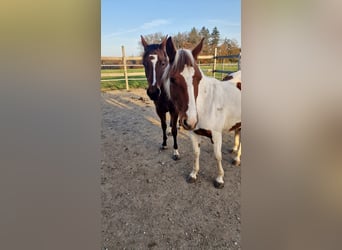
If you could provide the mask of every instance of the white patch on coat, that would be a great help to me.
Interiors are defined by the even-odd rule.
[[[228,81],[220,81],[214,78],[205,76],[206,75],[202,74],[202,78],[199,85],[198,91],[198,95],[196,100],[198,119],[198,124],[195,126],[198,128],[206,128],[213,131],[221,131],[232,128],[236,123],[241,122],[241,92],[232,82]]]
[[[187,118],[187,123],[192,127],[194,127],[197,122],[197,115],[196,102],[194,93],[193,78],[195,71],[193,67],[185,65],[184,70],[180,73],[184,78],[186,82],[187,86],[188,96],[189,99],[188,108],[186,112]]]

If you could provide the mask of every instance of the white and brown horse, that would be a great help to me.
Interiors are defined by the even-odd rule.
[[[224,171],[222,167],[222,155],[221,151],[223,130],[234,131],[241,127],[241,91],[231,81],[220,81],[214,78],[205,76],[196,63],[197,58],[203,46],[203,39],[193,50],[182,49],[176,50],[171,38],[169,37],[166,44],[166,49],[169,60],[169,64],[166,68],[163,77],[163,82],[165,86],[165,90],[179,112],[180,122],[184,128],[191,131],[191,138],[195,156],[195,163],[193,169],[188,178],[189,183],[196,181],[199,168],[200,145],[201,135],[209,137],[212,141],[214,148],[214,153],[217,161],[218,175],[214,182],[215,188],[222,188],[224,185]],[[241,144],[236,160],[240,162]]]
[[[143,63],[148,84],[147,94],[154,103],[155,105],[156,111],[161,121],[161,125],[163,133],[163,141],[160,149],[167,149],[167,135],[166,131],[167,127],[166,120],[166,113],[169,112],[171,117],[170,121],[171,131],[174,141],[172,158],[175,160],[179,159],[179,156],[177,140],[177,127],[178,113],[170,99],[168,98],[163,86],[160,84],[160,80],[163,74],[165,69],[169,63],[165,48],[167,36],[160,44],[148,44],[142,35],[141,37],[141,41],[144,48]]]
[[[229,74],[223,78],[223,81],[228,81],[236,86],[237,88],[241,90],[241,85],[242,87],[241,80],[241,70],[234,72]],[[234,144],[233,149],[230,150],[230,153],[238,154],[239,152],[240,145],[241,141],[241,127],[235,129],[234,140]],[[240,157],[235,157],[233,161],[234,166],[235,165],[239,165],[240,163]]]

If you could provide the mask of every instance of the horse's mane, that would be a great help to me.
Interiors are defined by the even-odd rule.
[[[193,66],[195,65],[195,61],[192,54],[190,50],[184,49],[179,49],[176,54],[175,59],[170,70],[173,72],[182,72],[184,69],[184,65]]]
[[[147,55],[148,55],[154,51],[161,49],[160,46],[160,44],[152,44],[148,45],[145,49],[142,57],[144,58],[142,59],[145,59]]]
[[[195,60],[190,50],[186,49],[178,49],[176,53],[174,61],[170,67],[170,64],[167,66],[163,75],[162,80],[164,83],[166,92],[170,99],[170,73],[181,72],[184,70],[185,65],[194,67],[195,65]]]

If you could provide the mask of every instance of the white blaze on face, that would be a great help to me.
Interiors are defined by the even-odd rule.
[[[156,83],[156,65],[158,58],[159,57],[155,54],[149,56],[153,58],[151,60],[152,64],[153,74],[153,80],[152,85],[153,87]]]
[[[187,123],[192,127],[194,127],[197,122],[197,111],[196,106],[194,89],[193,82],[193,77],[195,72],[193,67],[192,67],[185,65],[184,69],[181,73],[181,74],[184,78],[186,82],[188,95],[189,99],[188,108],[186,112],[187,118],[188,116]]]

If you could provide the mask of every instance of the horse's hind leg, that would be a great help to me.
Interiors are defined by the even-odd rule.
[[[178,114],[173,112],[171,114],[171,122],[170,120],[172,131],[171,129],[172,133],[174,142],[173,149],[173,153],[172,157],[174,160],[178,160],[180,156],[178,151],[177,136],[177,126]]]
[[[192,183],[196,181],[198,172],[199,170],[199,166],[200,148],[200,144],[201,140],[200,136],[197,135],[192,132],[190,132],[190,135],[194,151],[194,156],[195,156],[193,169],[189,176],[188,177],[187,181],[190,183]]]
[[[240,139],[240,134],[241,130],[240,129],[236,129],[235,131],[234,138],[234,146],[232,150],[230,150],[230,153],[235,153],[235,154],[237,153],[239,149]]]
[[[232,164],[236,166],[239,166],[241,163],[240,156],[241,158],[241,141],[239,147],[237,154],[234,158]]]
[[[214,186],[217,188],[222,188],[224,187],[224,183],[223,179],[224,175],[224,171],[222,165],[222,155],[221,151],[222,143],[222,135],[221,133],[213,132],[212,134],[212,138],[214,143],[213,145],[215,157],[217,162],[218,174],[217,178],[214,181]]]

